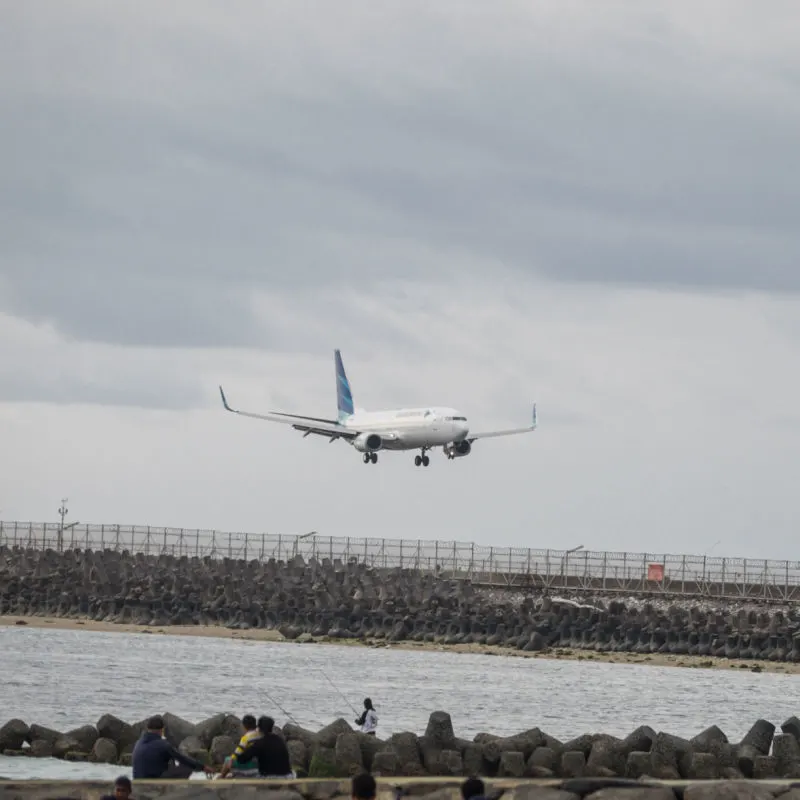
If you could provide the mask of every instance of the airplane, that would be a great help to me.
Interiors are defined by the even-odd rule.
[[[218,386],[225,410],[244,416],[292,425],[294,429],[304,432],[303,439],[312,434],[326,437],[332,442],[343,439],[361,453],[365,464],[378,463],[378,451],[399,451],[420,450],[413,460],[416,466],[428,466],[430,459],[426,452],[440,446],[449,461],[469,455],[476,440],[531,432],[537,428],[537,410],[534,402],[531,424],[525,427],[479,433],[470,433],[467,417],[457,410],[449,407],[423,407],[369,412],[354,407],[352,391],[346,375],[340,351],[336,348],[334,352],[337,395],[338,419],[329,419],[272,411],[262,414],[236,410],[229,405],[222,387]]]

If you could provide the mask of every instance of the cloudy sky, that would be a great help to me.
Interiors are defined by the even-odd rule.
[[[800,398],[800,19],[795,2],[773,2],[768,15],[755,2],[394,2],[208,1],[118,3],[73,1],[3,4],[0,53],[0,519],[54,520],[63,495],[75,520],[286,533],[457,539],[495,545],[700,553],[799,559]],[[435,452],[427,469],[413,467],[413,454],[385,454],[377,466],[365,466],[353,448],[223,412],[216,385],[240,408],[335,415],[333,348],[341,347],[357,407],[454,404],[477,430],[528,423],[531,401],[538,402],[540,429],[532,435],[476,443],[471,456],[451,463]]]

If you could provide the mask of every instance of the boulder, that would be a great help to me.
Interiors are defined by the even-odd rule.
[[[203,744],[204,748],[210,748],[214,738],[223,734],[223,725],[226,721],[227,715],[223,713],[219,713],[198,723],[193,726],[193,731],[187,734],[187,738],[192,735],[198,738]]]
[[[440,749],[455,748],[455,737],[451,717],[447,712],[441,711],[436,711],[430,714],[424,737]]]
[[[339,735],[345,733],[354,733],[351,727],[344,719],[340,718],[320,730],[314,737],[314,743],[319,746],[328,749],[334,749]]]
[[[118,749],[116,743],[110,739],[101,737],[96,740],[91,751],[91,760],[100,763],[115,763],[119,758]]]
[[[129,744],[134,743],[138,738],[138,734],[131,725],[115,716],[106,713],[97,721],[96,728],[98,732],[98,738],[104,738],[113,741],[120,749]]]
[[[500,756],[498,773],[498,777],[505,777],[520,778],[524,776],[526,764],[524,754],[518,751],[504,751]]]
[[[62,733],[46,727],[34,724],[30,726],[28,737],[28,741],[32,742],[39,740],[47,741],[53,746],[57,740],[63,736]]]
[[[196,735],[196,726],[192,723],[174,714],[168,712],[163,715],[164,725],[164,736],[175,748],[179,747],[180,743],[191,736]]]
[[[335,763],[338,775],[351,777],[364,772],[364,766],[362,752],[358,733],[352,732],[342,733],[338,735],[335,743]]]
[[[759,754],[765,755],[769,754],[775,729],[775,725],[764,719],[759,719],[753,725],[742,740],[741,745],[753,747]]]
[[[289,754],[291,765],[296,772],[299,769],[307,771],[309,766],[308,751],[303,741],[296,739],[287,741],[287,747]]]
[[[28,739],[30,732],[30,728],[24,721],[15,718],[8,721],[0,728],[0,753],[7,749],[19,750]]]
[[[398,774],[399,764],[397,756],[395,752],[391,750],[384,750],[374,755],[372,769],[372,774],[376,777],[382,777],[395,776]]]
[[[223,735],[215,736],[209,749],[212,764],[220,765],[224,763],[225,759],[233,753],[237,744],[231,737]]]
[[[46,739],[36,739],[31,743],[30,750],[30,754],[32,757],[43,758],[49,758],[54,756],[54,743]]]
[[[532,772],[534,768],[543,768],[554,774],[557,770],[559,761],[558,755],[552,748],[545,746],[536,748],[531,755],[526,765],[529,774],[533,777]]]
[[[579,750],[566,750],[561,755],[559,772],[562,777],[567,778],[576,778],[583,777],[585,773],[586,759],[584,753]]]
[[[65,736],[74,741],[79,745],[76,749],[83,752],[91,752],[93,747],[99,736],[97,728],[93,725],[86,725],[69,731]]]

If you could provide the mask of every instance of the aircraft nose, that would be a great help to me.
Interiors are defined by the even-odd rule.
[[[466,437],[469,431],[469,427],[467,422],[460,421],[457,426],[458,435],[461,440]]]

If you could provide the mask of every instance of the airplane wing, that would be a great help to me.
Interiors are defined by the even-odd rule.
[[[467,439],[470,443],[478,439],[482,439],[519,434],[534,431],[537,427],[537,414],[536,405],[534,402],[533,407],[531,424],[527,427],[476,433],[469,433]]]
[[[243,416],[291,425],[297,430],[304,431],[306,435],[313,434],[325,436],[334,439],[341,438],[350,439],[358,435],[359,431],[346,428],[335,420],[283,413],[284,412],[268,412],[264,414],[253,413],[232,408],[228,403],[222,387],[219,387],[222,402],[225,410]]]
[[[291,425],[295,429],[304,432],[304,437],[313,434],[327,437],[331,442],[341,438],[347,440],[352,440],[361,433],[366,431],[340,425],[336,420],[284,413],[285,412],[268,412],[264,414],[260,414],[238,410],[231,407],[228,403],[222,387],[219,387],[222,402],[225,410],[243,416]],[[392,441],[397,438],[395,434],[380,432],[384,441]]]

